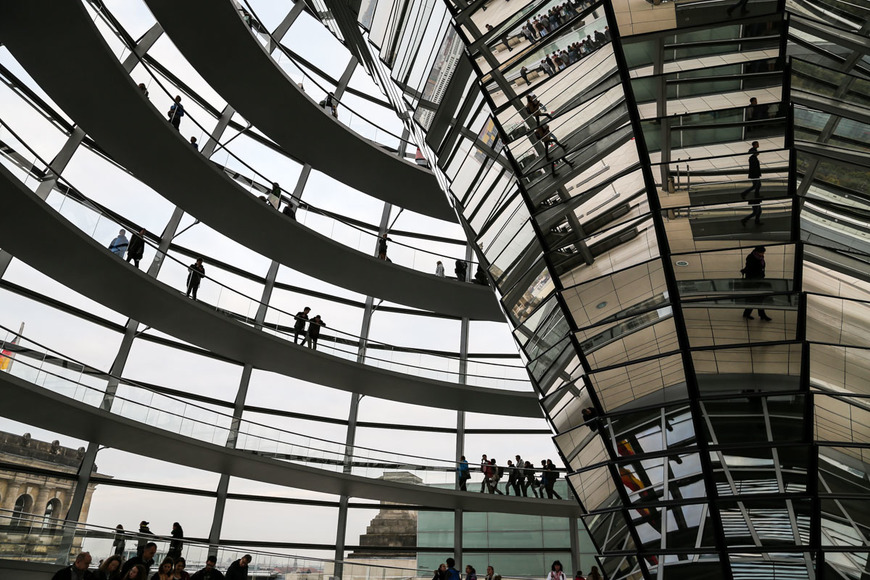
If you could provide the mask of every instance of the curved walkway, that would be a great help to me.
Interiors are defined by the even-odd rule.
[[[0,414],[24,423],[83,440],[94,441],[124,451],[195,468],[273,484],[327,493],[431,507],[560,517],[579,516],[579,505],[573,502],[472,493],[406,484],[332,472],[259,456],[255,454],[200,441],[128,419],[53,392],[6,373],[0,373],[0,399],[17,401],[15,405],[3,405]]]
[[[512,416],[541,417],[541,412],[536,396],[530,393],[469,386],[417,377],[361,364],[299,346],[223,315],[201,303],[190,300],[176,289],[158,281],[119,259],[64,218],[28,189],[4,167],[0,165],[0,195],[4,209],[0,214],[0,247],[62,284],[109,308],[178,338],[232,359],[250,363],[256,367],[329,387],[391,400],[434,407]]]
[[[111,52],[80,3],[20,0],[5,2],[0,27],[0,39],[44,91],[115,160],[156,191],[218,231],[257,252],[308,275],[357,292],[425,310],[479,320],[504,321],[504,316],[492,291],[486,286],[465,283],[401,267],[349,248],[294,221],[266,205],[237,185],[232,179],[196,151],[167,123],[163,111],[151,106]],[[405,187],[401,180],[395,180],[395,188]]]
[[[293,156],[344,183],[383,201],[432,217],[457,222],[456,216],[432,172],[385,150],[379,145],[364,138],[330,116],[289,78],[247,28],[231,0],[146,0],[146,4],[179,50],[202,77],[244,117]]]

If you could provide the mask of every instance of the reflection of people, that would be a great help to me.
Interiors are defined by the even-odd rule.
[[[748,194],[752,191],[755,199],[748,202],[752,208],[752,213],[740,220],[744,226],[748,220],[754,217],[756,224],[761,225],[760,219],[762,211],[760,202],[761,174],[760,163],[758,159],[758,153],[757,149],[759,145],[758,141],[753,141],[751,149],[749,151],[750,154],[748,162],[748,176],[751,181],[750,187],[741,192],[741,198],[745,199]]]
[[[593,406],[592,407],[584,408],[581,412],[583,416],[584,421],[591,431],[597,431],[598,427],[597,417],[597,413]]]
[[[766,251],[765,246],[758,246],[746,257],[746,265],[741,271],[746,280],[760,280],[765,278],[765,271],[766,265],[764,256]],[[743,313],[743,318],[750,320],[755,319],[751,314],[753,308],[746,308]],[[758,308],[759,317],[764,321],[771,321],[772,319],[767,316],[763,308]],[[747,288],[755,288],[760,286],[760,283],[751,283],[746,285]]]
[[[737,3],[731,6],[727,10],[727,14],[730,16],[735,9],[740,8],[741,10],[741,16],[749,12],[748,8],[745,7],[749,0],[739,0]]]

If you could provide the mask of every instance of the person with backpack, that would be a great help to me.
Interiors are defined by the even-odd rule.
[[[510,495],[510,489],[513,488],[515,494],[518,498],[520,495],[520,485],[519,483],[521,478],[520,467],[513,464],[512,459],[507,461],[509,473],[508,479],[505,490],[505,495]]]
[[[537,489],[538,487],[538,483],[535,477],[535,472],[534,467],[530,461],[524,461],[524,471],[525,481],[523,489],[524,494],[527,498],[527,491],[530,486],[533,492],[534,497],[539,497]]]

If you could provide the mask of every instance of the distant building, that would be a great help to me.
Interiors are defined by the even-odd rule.
[[[39,474],[39,470],[76,474],[85,452],[84,448],[74,449],[62,446],[59,441],[48,442],[33,440],[28,432],[22,436],[0,431],[0,461],[4,466],[11,464],[31,469],[12,469],[0,467],[0,558],[10,558],[20,555],[27,555],[28,560],[53,562],[57,559],[62,537],[57,520],[65,516],[74,492],[75,480]],[[86,522],[93,491],[97,485],[92,479],[88,486],[81,514],[80,521]],[[82,537],[76,537],[71,547],[71,553],[81,550]]]

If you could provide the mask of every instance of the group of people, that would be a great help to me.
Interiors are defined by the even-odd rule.
[[[455,568],[456,564],[454,558],[447,558],[445,563],[442,563],[434,572],[433,580],[463,580],[463,578],[459,571]],[[547,575],[547,580],[567,580],[560,561],[557,560],[552,563],[551,568]],[[578,570],[573,580],[604,580],[596,566],[593,565],[588,576],[584,576],[582,570]],[[471,564],[465,566],[465,573],[464,580],[479,580],[475,569]],[[492,565],[486,567],[486,574],[483,580],[501,580],[501,575],[496,574]]]
[[[545,491],[548,499],[563,499],[554,489],[555,482],[560,478],[560,471],[550,459],[541,460],[541,467],[537,468],[529,461],[523,460],[519,454],[515,456],[516,463],[512,460],[507,460],[507,466],[499,466],[495,458],[489,458],[484,453],[479,468],[483,475],[480,489],[481,493],[487,492],[492,494],[507,495],[513,490],[515,496],[527,497],[530,488],[535,498],[543,498]],[[457,470],[459,489],[467,492],[467,482],[471,479],[470,466],[465,456],[461,456]],[[499,489],[499,482],[507,475],[504,492]],[[540,479],[536,476],[540,469]]]
[[[311,310],[308,306],[301,311],[296,313],[294,327],[294,344],[302,343],[303,345],[316,350],[321,328],[327,326],[319,314],[309,319],[309,314]]]
[[[136,535],[137,545],[136,555],[125,560],[124,556],[129,535],[121,524],[116,525],[113,541],[113,554],[100,562],[97,570],[91,570],[92,556],[87,552],[79,553],[73,563],[57,571],[51,580],[247,580],[247,567],[252,559],[248,554],[232,563],[224,575],[216,569],[216,556],[208,556],[205,567],[191,575],[186,570],[186,561],[182,556],[184,541],[183,529],[177,521],[172,524],[169,547],[166,555],[152,573],[158,546],[153,540],[158,538],[151,532],[148,521],[142,520]]]
[[[463,260],[456,260],[454,271],[457,280],[464,282],[469,281],[467,277],[468,263]],[[484,285],[488,284],[485,271],[482,264],[478,263],[473,280],[470,280],[477,284]],[[443,277],[445,276],[443,263],[441,261],[437,261],[435,274],[439,277]]]
[[[208,556],[204,567],[192,574],[187,572],[185,559],[181,557],[174,558],[167,555],[152,573],[157,546],[152,542],[147,542],[142,554],[132,557],[125,561],[121,555],[113,555],[101,561],[96,570],[91,570],[92,556],[87,552],[79,553],[72,564],[57,571],[51,580],[248,580],[247,568],[252,560],[251,555],[246,555],[230,564],[225,573],[221,573],[216,567],[216,556]]]
[[[566,2],[550,8],[546,13],[538,14],[533,17],[528,19],[521,29],[522,35],[531,43],[532,43],[553,33],[566,24],[577,15],[591,5],[591,2],[584,0],[579,0],[575,1],[567,0]]]
[[[144,253],[146,229],[142,228],[138,233],[134,233],[129,240],[126,236],[126,230],[120,229],[118,236],[111,241],[108,247],[111,253],[123,259],[128,263],[132,261],[137,269]]]
[[[585,39],[571,43],[566,47],[543,57],[538,68],[551,77],[591,53],[611,40],[611,33],[607,25],[603,30],[597,30],[592,34],[588,34]],[[529,83],[527,67],[522,67],[520,73],[524,80]]]
[[[565,148],[551,131],[547,123],[541,121],[542,117],[546,119],[552,119],[552,116],[534,93],[532,93],[526,96],[527,101],[525,106],[525,110],[527,114],[526,121],[533,130],[534,135],[537,140],[543,147],[546,160],[550,162],[551,170],[553,177],[557,176],[556,167],[558,160],[551,160],[550,153],[550,145]],[[573,168],[573,163],[565,156],[561,160]]]

